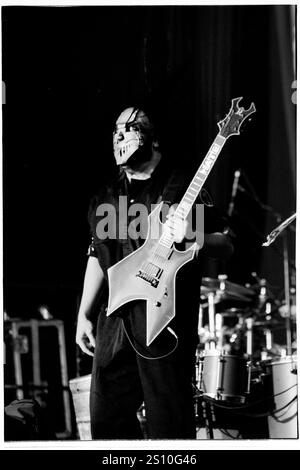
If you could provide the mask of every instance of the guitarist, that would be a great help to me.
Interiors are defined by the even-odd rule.
[[[122,307],[120,313],[107,316],[105,308],[108,288],[107,269],[135,250],[145,242],[141,237],[119,235],[123,226],[131,222],[130,216],[120,209],[120,196],[125,197],[128,209],[137,202],[151,212],[151,205],[164,201],[171,205],[179,200],[187,186],[186,176],[167,169],[152,122],[143,110],[131,107],[124,110],[117,119],[113,137],[113,147],[115,160],[120,169],[119,175],[92,199],[89,211],[89,220],[92,236],[77,323],[76,342],[84,353],[93,356],[92,378],[90,398],[91,430],[93,439],[139,439],[145,437],[152,439],[195,439],[196,433],[192,385],[195,351],[198,341],[197,330],[201,264],[200,260],[203,256],[226,257],[232,253],[232,246],[228,237],[222,233],[223,227],[216,219],[214,209],[208,204],[205,210],[205,238],[204,245],[191,262],[181,268],[176,277],[176,316],[148,348],[145,344],[145,301],[135,301]],[[112,219],[118,228],[112,226],[109,235],[104,237],[99,233],[100,211],[101,204],[110,204],[115,210],[116,217]],[[136,412],[144,401],[147,424],[146,436],[142,433]],[[187,222],[176,228],[176,243],[184,248]],[[100,293],[102,301],[96,327],[90,315]],[[207,193],[202,191],[202,204]]]

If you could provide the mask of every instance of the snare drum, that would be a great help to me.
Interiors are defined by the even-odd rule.
[[[217,400],[221,400],[240,403],[244,403],[246,397],[248,382],[247,360],[243,357],[231,355],[222,355],[218,350],[213,350],[209,351],[206,351],[203,360],[201,376],[200,389],[204,395],[213,398]]]

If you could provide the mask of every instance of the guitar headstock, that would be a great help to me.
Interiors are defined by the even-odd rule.
[[[246,110],[242,107],[239,107],[239,103],[242,99],[242,97],[232,99],[231,109],[224,119],[218,122],[218,126],[220,131],[219,134],[226,138],[230,137],[232,135],[240,135],[240,128],[244,120],[249,116],[257,110],[253,102],[250,107]]]

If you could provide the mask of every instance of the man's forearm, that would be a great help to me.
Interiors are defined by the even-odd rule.
[[[97,258],[91,256],[88,259],[85,275],[82,296],[79,309],[79,316],[86,316],[90,311],[101,287],[104,279],[104,275]]]

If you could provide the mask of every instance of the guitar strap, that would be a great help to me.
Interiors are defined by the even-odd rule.
[[[162,200],[167,204],[171,205],[179,201],[183,195],[184,192],[188,186],[190,179],[186,174],[177,172],[171,174],[161,197],[158,202],[159,204]],[[214,205],[212,198],[209,192],[204,188],[202,188],[198,197],[201,199],[201,203],[209,207],[213,207]]]
[[[183,174],[178,172],[173,172],[169,178],[162,194],[161,198],[159,202],[163,201],[168,204],[171,205],[179,201],[185,189],[187,178],[187,176]]]

